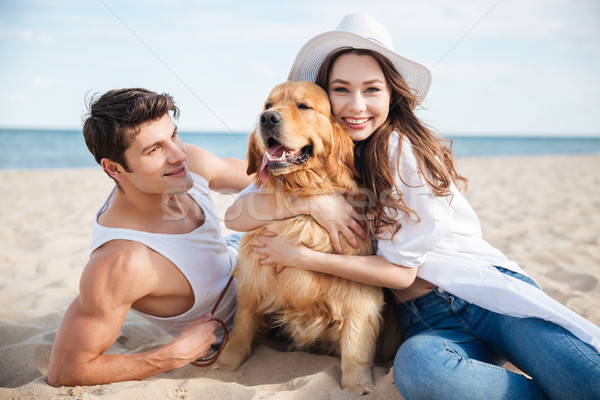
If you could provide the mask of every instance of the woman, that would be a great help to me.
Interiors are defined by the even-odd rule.
[[[301,49],[290,72],[289,80],[310,80],[322,86],[329,94],[333,114],[355,142],[356,161],[365,188],[374,194],[377,202],[367,210],[373,222],[372,231],[377,241],[377,253],[372,256],[350,256],[320,253],[273,236],[259,236],[264,246],[253,250],[265,256],[263,264],[309,269],[395,290],[398,315],[402,325],[404,342],[397,353],[394,364],[394,380],[404,399],[533,398],[600,398],[600,353],[593,346],[600,347],[600,329],[544,294],[519,266],[483,240],[477,216],[455,185],[467,182],[455,170],[453,156],[440,138],[424,126],[413,111],[426,95],[430,82],[430,73],[426,68],[394,53],[389,33],[379,23],[363,15],[345,16],[336,30],[314,37]],[[333,242],[339,247],[338,230],[352,242],[355,234],[365,235],[356,214],[339,196],[320,196],[309,203],[291,202],[283,214],[260,201],[260,192],[247,190],[228,211],[229,228],[240,230],[250,230],[276,219],[302,213],[311,215],[330,232]],[[507,360],[528,374],[531,378],[501,368]]]

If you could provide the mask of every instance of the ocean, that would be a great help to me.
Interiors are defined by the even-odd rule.
[[[46,130],[0,129],[0,170],[67,168],[93,167],[97,164],[87,149],[81,131],[73,130]],[[458,157],[485,157],[577,153],[600,153],[600,137],[584,138],[550,137],[472,136],[450,135],[446,137],[453,141],[453,152]],[[204,133],[180,132],[181,137],[185,142],[203,147],[220,157],[246,158],[248,133]]]

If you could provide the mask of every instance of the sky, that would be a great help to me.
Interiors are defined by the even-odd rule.
[[[596,0],[371,0],[351,0],[255,1],[201,0],[197,1],[85,0],[0,0],[0,128],[80,129],[86,110],[86,99],[114,88],[139,87],[172,94],[182,112],[177,123],[181,131],[214,132],[251,132],[268,94],[276,84],[285,81],[296,54],[305,42],[316,35],[334,29],[345,14],[365,13],[381,22],[392,34],[395,51],[432,69],[432,87],[417,116],[442,135],[543,135],[600,137],[600,2]]]

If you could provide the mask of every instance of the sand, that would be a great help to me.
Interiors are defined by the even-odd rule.
[[[231,373],[188,366],[142,380],[87,387],[53,388],[46,383],[47,366],[56,331],[66,307],[77,294],[79,276],[88,258],[92,220],[113,184],[99,169],[72,170],[0,171],[0,181],[4,194],[0,199],[0,399],[91,399],[104,397],[114,399],[353,399],[360,397],[341,389],[339,358],[300,352],[283,352],[264,344],[257,347],[248,361],[237,371]],[[480,218],[485,238],[517,262],[553,297],[596,324],[600,322],[600,210],[600,155],[559,155],[503,158],[466,158],[458,160],[459,171],[471,180],[467,196]],[[139,317],[130,313],[111,352],[132,353],[148,350],[169,340],[160,331]],[[376,392],[362,399],[400,399],[393,382],[390,365],[381,365],[374,368]],[[232,195],[215,195],[221,215],[232,200]]]

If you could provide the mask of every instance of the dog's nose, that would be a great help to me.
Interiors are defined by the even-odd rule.
[[[260,118],[260,123],[261,127],[267,129],[276,127],[281,124],[282,120],[281,116],[278,112],[274,111],[266,110],[268,111],[263,112]]]

